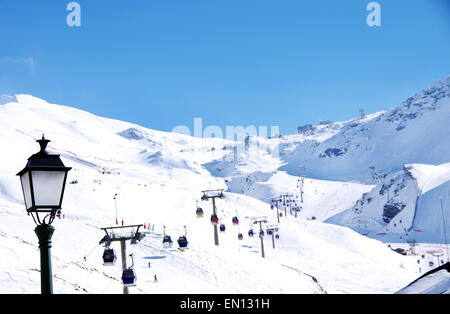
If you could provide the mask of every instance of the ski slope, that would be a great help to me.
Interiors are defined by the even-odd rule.
[[[447,163],[439,166],[419,164],[406,164],[404,170],[393,174],[387,177],[384,183],[380,183],[369,192],[364,194],[351,208],[327,219],[327,222],[346,226],[370,237],[386,242],[401,242],[414,241],[428,243],[447,243],[449,234],[445,227],[450,225],[450,215],[448,215],[450,195],[450,169]]]
[[[397,292],[396,294],[450,294],[450,264],[448,263],[427,273],[416,280],[406,287]]]
[[[394,253],[384,244],[344,227],[305,219],[314,214],[324,219],[346,208],[371,187],[357,182],[330,182],[312,179],[305,195],[309,205],[304,217],[282,217],[279,236],[274,250],[270,236],[264,239],[266,258],[261,259],[260,239],[247,237],[247,233],[255,217],[267,216],[269,223],[276,223],[276,214],[265,201],[264,190],[276,194],[294,181],[295,177],[275,168],[283,163],[263,154],[259,158],[269,161],[261,165],[263,172],[276,171],[264,182],[255,184],[253,193],[242,193],[231,186],[228,175],[216,175],[210,165],[217,165],[229,153],[224,147],[234,143],[219,139],[202,139],[151,130],[130,123],[99,117],[77,109],[56,105],[28,95],[17,95],[0,104],[0,145],[8,150],[0,164],[0,255],[0,293],[39,293],[39,263],[37,243],[32,219],[25,214],[19,180],[15,175],[24,166],[26,159],[39,148],[34,141],[44,133],[50,140],[49,151],[60,153],[65,164],[73,168],[69,175],[63,206],[64,219],[56,219],[52,254],[55,293],[122,293],[120,262],[113,267],[102,266],[103,248],[98,243],[104,235],[100,228],[115,225],[115,203],[113,197],[117,192],[118,219],[127,225],[144,223],[155,226],[153,231],[145,230],[146,236],[138,245],[128,246],[128,254],[133,253],[139,286],[130,289],[133,293],[394,293],[419,275],[414,259]],[[213,240],[213,228],[210,223],[211,202],[199,202],[206,215],[201,220],[195,216],[196,202],[200,200],[202,189],[226,189],[225,200],[218,200],[218,216],[227,226],[226,232],[220,234],[220,247],[215,247]],[[162,225],[175,241],[186,229],[190,247],[184,252],[162,248]],[[248,160],[247,167],[239,168],[235,175],[239,178],[245,171],[251,175],[259,165]],[[237,214],[241,225],[232,227],[231,220]],[[244,241],[238,241],[237,233],[244,233]],[[152,282],[157,273],[158,283]],[[331,203],[330,208],[324,208],[326,203]]]
[[[390,109],[369,115],[361,116],[345,122],[327,122],[323,125],[315,126],[307,133],[293,136],[287,136],[281,140],[280,158],[285,165],[279,169],[298,176],[299,164],[306,167],[308,176],[318,179],[328,180],[370,182],[371,172],[368,167],[373,167],[380,172],[395,172],[401,170],[403,165],[412,163],[419,164],[440,165],[449,162],[450,150],[450,132],[448,132],[448,121],[450,121],[450,75],[431,85],[405,101],[401,104]]]

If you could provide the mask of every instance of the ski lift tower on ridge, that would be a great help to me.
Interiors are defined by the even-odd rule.
[[[215,190],[206,190],[202,191],[203,195],[201,198],[202,201],[207,201],[212,198],[213,210],[213,216],[217,217],[216,206],[215,202],[216,198],[224,199],[225,198],[223,189],[219,189]],[[219,242],[218,229],[217,224],[213,224],[214,230],[214,241],[216,246],[219,246]]]
[[[303,196],[304,192],[305,174],[306,169],[305,166],[300,166],[300,169],[298,183],[299,192],[302,204],[304,203],[304,199]]]
[[[275,225],[268,225],[267,227],[267,231],[268,235],[271,235],[272,237],[273,250],[274,248],[275,250],[275,233],[279,231],[279,227]]]
[[[279,197],[280,202],[283,206],[285,214],[285,217],[287,217],[287,207],[289,206],[292,214],[292,208],[293,194],[285,193],[287,194],[281,194]]]
[[[271,200],[272,203],[271,207],[273,210],[275,206],[276,207],[277,213],[277,220],[279,224],[280,222],[280,216],[279,209],[279,205],[281,202],[282,201],[278,198],[274,199]]]
[[[127,264],[126,245],[126,241],[130,240],[132,245],[136,244],[142,240],[145,236],[145,234],[139,232],[139,229],[144,226],[142,224],[140,225],[120,226],[101,228],[106,234],[99,242],[100,245],[105,244],[106,247],[109,248],[112,242],[120,242],[121,246],[121,250],[122,268],[124,275],[128,270]],[[124,284],[123,290],[123,294],[129,294],[128,287],[129,285]],[[126,230],[120,236],[114,232],[118,230]]]
[[[260,227],[260,232],[261,248],[261,253],[263,258],[265,258],[264,245],[264,240],[263,242],[264,234],[264,233],[262,225],[263,223],[267,223],[266,217],[265,216],[263,217],[255,217],[253,218],[254,220],[253,224],[257,225],[258,223]]]

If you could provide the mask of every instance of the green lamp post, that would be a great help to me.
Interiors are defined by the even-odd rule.
[[[55,230],[52,224],[55,218],[57,211],[61,209],[62,202],[66,183],[67,173],[72,169],[65,166],[58,155],[49,154],[46,150],[49,140],[45,139],[43,134],[42,139],[37,141],[40,145],[40,151],[29,158],[26,167],[16,175],[20,177],[24,198],[27,213],[32,216],[37,226],[35,232],[39,240],[39,244],[41,259],[41,290],[42,294],[53,294],[52,274],[51,263],[51,252],[52,236]]]

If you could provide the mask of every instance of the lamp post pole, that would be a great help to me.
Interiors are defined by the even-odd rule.
[[[116,221],[116,225],[118,225],[118,221],[117,208],[117,192],[114,196],[115,206]]]
[[[47,295],[53,294],[52,272],[51,259],[51,253],[52,241],[51,241],[55,228],[51,225],[47,225],[43,224],[45,225],[40,225],[35,228],[35,232],[39,240],[40,255],[41,273],[41,293]]]

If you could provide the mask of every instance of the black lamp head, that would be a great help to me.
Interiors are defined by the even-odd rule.
[[[27,166],[16,175],[20,176],[26,209],[28,213],[36,213],[39,224],[46,224],[45,217],[42,223],[37,214],[44,213],[50,217],[48,225],[53,221],[55,214],[61,207],[66,183],[67,175],[71,168],[65,166],[59,156],[60,155],[50,154],[46,151],[47,146],[50,141],[46,139],[43,134],[42,139],[36,141],[40,144],[40,151],[28,158]]]

